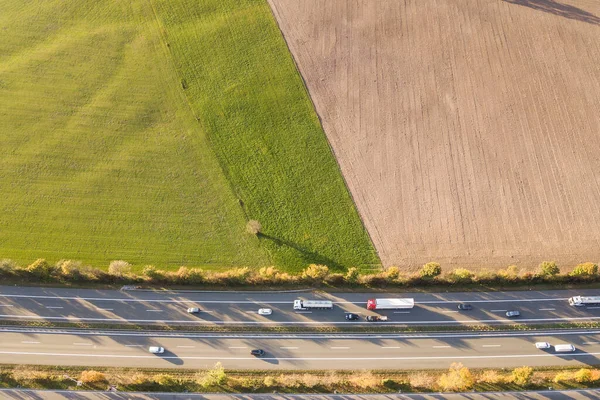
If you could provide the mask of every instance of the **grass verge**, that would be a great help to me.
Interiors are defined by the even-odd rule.
[[[203,392],[267,393],[275,391],[282,393],[363,393],[424,392],[440,391],[448,388],[442,385],[441,377],[449,371],[437,370],[417,371],[328,371],[324,372],[306,371],[226,371],[216,366],[210,370],[118,368],[97,368],[93,370],[75,367],[20,365],[1,365],[0,370],[0,387],[16,387],[36,389],[104,390],[113,385],[120,391]],[[476,392],[495,391],[536,390],[552,388],[556,390],[594,388],[600,380],[600,371],[590,366],[584,369],[568,368],[538,368],[519,374],[503,369],[485,369],[463,370],[459,383],[467,383],[460,390],[471,390]],[[82,381],[82,386],[76,386],[76,381]]]
[[[215,325],[192,325],[158,324],[104,323],[68,322],[38,321],[20,321],[0,320],[0,326],[12,327],[58,329],[84,329],[126,331],[163,332],[200,333],[204,332],[221,333],[338,333],[370,333],[374,334],[389,333],[420,333],[487,332],[534,331],[581,329],[600,329],[600,322],[572,322],[548,324],[508,324],[486,325],[482,324],[446,326],[425,325],[421,326],[415,325],[406,326],[398,325],[390,325],[383,323],[375,323],[371,325],[315,326],[261,326]]]

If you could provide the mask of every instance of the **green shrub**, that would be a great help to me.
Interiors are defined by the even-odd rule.
[[[453,363],[450,367],[448,373],[443,374],[438,380],[438,384],[443,391],[464,391],[470,389],[474,383],[474,379],[469,369],[465,367],[460,363]]]
[[[400,269],[396,266],[389,266],[384,272],[384,273],[388,281],[392,282],[396,280],[400,277]]]
[[[459,268],[455,269],[450,273],[449,278],[451,282],[460,283],[467,283],[471,282],[473,277],[473,273],[470,271],[464,268]]]
[[[254,235],[258,235],[261,233],[262,227],[262,226],[259,221],[255,220],[251,220],[247,222],[246,228],[247,232]]]
[[[157,282],[162,282],[165,280],[165,276],[164,272],[151,265],[148,265],[143,268],[143,275],[147,277],[152,281]]]
[[[578,264],[571,273],[571,275],[578,276],[590,276],[597,275],[598,271],[598,265],[594,263],[590,262],[579,264]]]
[[[358,284],[358,280],[360,275],[359,271],[356,267],[352,267],[350,268],[349,268],[344,278],[346,282],[352,285]]]
[[[556,383],[568,382],[572,380],[573,378],[573,373],[571,372],[565,371],[561,371],[556,374],[553,380]]]
[[[206,371],[201,382],[201,386],[207,387],[223,385],[227,382],[227,376],[223,366],[220,362],[217,362],[212,369]]]
[[[56,269],[59,275],[63,278],[70,281],[84,281],[88,278],[81,273],[81,262],[77,261],[69,260],[60,260],[56,265]]]
[[[559,274],[560,272],[560,268],[558,267],[554,261],[543,261],[543,262],[539,264],[538,269],[539,267],[539,274],[543,276],[554,276]]]
[[[579,383],[587,383],[592,382],[593,378],[592,375],[592,371],[589,369],[583,368],[575,372],[574,376],[575,380]]]
[[[302,271],[302,278],[306,280],[316,282],[324,280],[329,273],[329,269],[327,266],[323,265],[312,264]]]
[[[119,277],[129,274],[131,271],[131,264],[123,260],[114,260],[109,264],[108,271],[109,274]]]
[[[82,372],[79,380],[84,383],[89,384],[94,384],[107,382],[107,380],[105,374],[101,372],[93,370],[87,370]]]
[[[49,281],[56,269],[55,267],[50,265],[45,259],[38,259],[33,263],[26,267],[26,271],[30,274],[30,276],[41,281]]]
[[[435,262],[430,262],[422,266],[420,273],[421,277],[424,278],[430,279],[440,275],[442,271],[440,264],[439,264]]]
[[[516,384],[522,386],[528,385],[533,374],[533,369],[530,367],[524,366],[516,368],[512,371],[512,381]]]

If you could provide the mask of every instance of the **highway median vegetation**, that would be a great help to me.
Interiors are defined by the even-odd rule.
[[[10,282],[79,285],[127,285],[160,287],[233,288],[268,289],[279,288],[315,288],[343,290],[376,289],[445,288],[464,289],[517,287],[539,285],[557,286],[600,283],[597,264],[589,262],[575,266],[571,272],[561,273],[556,264],[549,271],[547,262],[541,263],[537,272],[520,272],[516,266],[510,266],[497,272],[482,272],[475,274],[464,268],[455,269],[443,275],[440,264],[430,263],[423,266],[423,272],[409,275],[401,273],[399,267],[392,267],[372,273],[361,273],[358,268],[349,268],[346,273],[333,272],[325,265],[311,264],[298,273],[289,273],[272,266],[255,269],[247,267],[232,268],[227,271],[182,267],[174,271],[165,271],[150,265],[144,267],[141,273],[134,272],[126,261],[118,260],[111,262],[107,270],[86,266],[80,262],[71,260],[62,260],[54,265],[43,259],[39,259],[29,265],[21,266],[10,260],[0,260],[0,277]]]
[[[252,371],[226,370],[218,363],[206,370],[177,369],[108,368],[62,367],[26,365],[0,365],[0,387],[8,388],[80,390],[106,390],[112,386],[119,391],[178,392],[268,393],[275,391],[285,393],[394,393],[400,392],[409,393],[448,391],[452,392],[467,391],[483,392],[494,391],[545,390],[549,388],[558,390],[596,387],[600,382],[600,370],[592,367],[584,368],[539,368],[521,367],[513,369],[470,369],[456,362],[447,370],[381,371],[358,370],[354,371],[298,371],[256,370]]]

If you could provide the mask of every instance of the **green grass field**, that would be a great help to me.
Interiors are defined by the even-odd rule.
[[[334,266],[377,264],[378,260],[352,203],[301,80],[265,0],[155,0],[105,1],[91,0],[0,1],[0,149],[0,257],[26,263],[40,257],[53,261],[67,257],[100,266],[121,258],[137,265],[176,266],[278,265],[294,270],[314,261]],[[259,239],[244,233],[247,219],[259,219],[266,234]]]

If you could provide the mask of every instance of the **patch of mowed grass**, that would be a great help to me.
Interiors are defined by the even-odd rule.
[[[194,117],[182,92],[178,75],[162,40],[159,25],[148,0],[109,1],[91,0],[46,0],[39,2],[0,0],[0,193],[0,258],[10,258],[26,264],[40,257],[53,261],[64,258],[77,259],[100,267],[115,259],[123,259],[138,265],[149,263],[159,266],[194,265],[268,265],[271,261],[257,239],[245,233],[246,219],[202,129]]]
[[[161,24],[165,41],[178,69],[181,84],[201,126],[205,129],[233,190],[243,206],[248,219],[258,220],[262,225],[261,243],[269,249],[275,264],[296,270],[310,263],[325,264],[334,269],[346,266],[361,266],[380,263],[350,197],[311,102],[266,0],[151,0]]]

